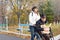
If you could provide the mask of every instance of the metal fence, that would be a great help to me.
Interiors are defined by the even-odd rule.
[[[5,32],[17,34],[19,35],[30,36],[30,33],[29,24],[21,24],[18,26],[8,26],[8,24],[0,24],[0,31]],[[20,27],[19,28],[19,26],[20,26]]]

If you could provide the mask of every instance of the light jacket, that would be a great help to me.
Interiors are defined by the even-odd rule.
[[[39,19],[40,19],[40,15],[38,13],[38,15],[32,11],[29,15],[29,25],[34,26]]]

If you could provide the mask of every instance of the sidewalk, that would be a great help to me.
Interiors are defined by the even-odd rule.
[[[60,40],[60,35],[58,35],[53,38],[56,40]]]
[[[3,35],[5,34],[0,34],[0,40],[23,40],[25,39],[18,38],[13,36]]]
[[[6,35],[4,34],[0,34],[0,40],[30,40],[30,38],[28,39],[24,39],[13,36]],[[60,35],[58,35],[54,37],[54,40],[60,40]]]

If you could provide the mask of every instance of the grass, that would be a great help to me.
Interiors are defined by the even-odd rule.
[[[60,24],[53,24],[51,25],[52,31],[54,35],[55,36],[59,34],[60,34]],[[9,30],[15,32],[19,32],[15,29],[19,27],[17,26],[9,26]],[[25,34],[29,34],[31,33],[26,30],[23,30],[23,33]],[[21,27],[27,29],[29,28],[27,27]]]
[[[60,24],[52,24],[52,29],[54,37],[55,36],[60,34]]]

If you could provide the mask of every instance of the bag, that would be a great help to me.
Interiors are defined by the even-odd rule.
[[[44,34],[49,34],[50,33],[49,29],[50,30],[49,28],[43,28],[47,30],[41,31],[43,35]]]
[[[41,25],[41,28],[44,28],[44,31],[41,31],[42,34],[49,34],[50,32],[50,28],[45,26],[46,25]]]

